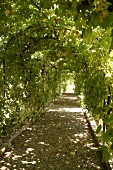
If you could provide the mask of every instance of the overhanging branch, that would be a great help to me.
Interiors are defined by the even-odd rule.
[[[33,1],[35,0],[30,0],[33,5],[42,13],[44,17],[48,19],[48,18],[44,12],[40,10],[42,9]]]

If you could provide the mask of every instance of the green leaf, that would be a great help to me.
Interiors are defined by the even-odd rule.
[[[110,149],[113,150],[113,142]]]
[[[108,142],[109,140],[109,132],[108,131],[102,135],[102,138],[104,142]]]
[[[55,10],[55,14],[58,15],[59,13],[59,9],[57,7]]]
[[[101,130],[101,126],[100,124],[97,128],[96,133],[98,134]]]
[[[42,0],[43,6],[43,8],[48,9],[50,9],[52,5],[51,1],[49,0],[45,1],[47,0]]]
[[[105,17],[100,25],[102,28],[106,29],[109,25],[113,24],[113,12],[110,12],[109,15],[108,15]]]
[[[108,151],[108,147],[107,146],[103,146],[101,147],[103,154],[103,160],[106,162],[108,162],[110,158],[110,152]]]
[[[113,30],[112,28],[111,34],[112,40],[110,45],[109,52],[113,49]]]

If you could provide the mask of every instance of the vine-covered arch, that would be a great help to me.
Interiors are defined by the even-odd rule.
[[[0,101],[1,105],[0,124],[0,135],[7,135],[11,136],[12,131],[15,126],[25,123],[26,118],[33,121],[39,113],[40,109],[46,106],[48,102],[54,99],[60,93],[62,88],[65,88],[65,83],[71,72],[74,78],[76,92],[84,95],[84,103],[95,119],[99,121],[97,132],[101,134],[101,140],[108,145],[103,145],[103,152],[107,152],[107,156],[103,159],[107,160],[113,147],[112,124],[113,112],[112,114],[113,102],[113,86],[112,82],[113,78],[113,12],[113,5],[112,1],[104,0],[86,0],[88,1],[80,0],[76,1],[70,0],[47,0],[49,1],[41,0],[36,1],[34,0],[26,0],[25,2],[21,0],[11,0],[7,1],[2,1],[0,5],[0,49],[0,78],[1,90]],[[105,130],[105,126],[107,126],[106,131],[102,132],[102,128]],[[100,122],[104,120],[104,127]]]

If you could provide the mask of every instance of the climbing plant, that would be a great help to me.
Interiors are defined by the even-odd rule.
[[[20,0],[1,0],[0,7],[0,77],[1,90],[0,99],[0,135],[10,137],[14,128],[23,124],[28,123],[28,121],[35,120],[41,109],[45,107],[49,101],[52,101],[56,96],[60,94],[62,88],[65,88],[65,81],[69,78],[69,74],[74,75],[75,89],[78,94],[83,94],[84,98],[84,103],[87,107],[89,111],[98,123],[97,133],[100,133],[100,139],[103,143],[102,148],[104,155],[103,160],[108,161],[111,155],[113,148],[113,131],[112,122],[113,114],[112,110],[113,106],[113,51],[113,2],[109,0],[76,0],[78,1],[70,0],[28,0],[24,1]]]

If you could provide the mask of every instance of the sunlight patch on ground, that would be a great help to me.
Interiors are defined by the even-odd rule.
[[[60,97],[66,99],[74,100],[79,99],[75,96],[65,96],[65,93],[64,96]]]
[[[49,146],[49,144],[47,144],[44,142],[40,142],[37,144],[46,145],[44,146]]]
[[[35,149],[31,148],[27,148],[26,153],[29,154],[29,152],[33,151]]]
[[[11,158],[14,160],[18,160],[16,159],[23,157],[19,155],[15,155]]]
[[[6,152],[4,157],[7,158],[9,158],[11,156],[12,152],[13,151],[9,152]]]
[[[72,112],[82,112],[83,111],[82,108],[59,108],[59,111]]]
[[[78,133],[80,134],[76,134],[73,136],[78,137],[79,135],[80,138],[84,136],[83,133]]]
[[[53,112],[57,111],[61,112],[65,111],[63,112],[69,112],[73,113],[76,112],[74,113],[79,112],[83,112],[83,109],[81,108],[58,108],[57,110],[55,109],[49,109],[48,112]]]
[[[33,138],[29,138],[29,139],[25,141],[27,143],[31,141],[32,139]]]
[[[10,169],[4,166],[0,168],[0,170],[8,170]]]
[[[77,140],[71,139],[70,140],[70,141],[76,144],[77,143],[81,140],[79,139],[75,139]]]
[[[91,145],[91,142],[89,145],[89,143],[84,146],[86,146],[93,150],[97,150],[98,149],[95,145],[95,147]]]
[[[36,164],[36,161],[29,162],[27,161],[20,161],[24,164]]]

